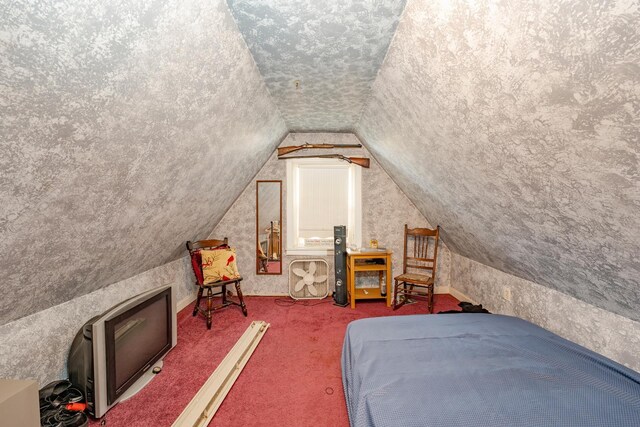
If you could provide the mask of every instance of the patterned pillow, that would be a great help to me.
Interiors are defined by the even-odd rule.
[[[201,250],[200,252],[202,259],[202,269],[204,277],[203,284],[209,284],[220,281],[236,279],[241,277],[237,268],[236,261],[236,253],[235,249],[229,248],[230,249],[212,250]]]
[[[202,264],[202,260],[201,253],[202,249],[192,250],[190,254],[192,266],[198,285],[202,285],[204,279],[201,266]],[[223,245],[210,249],[214,250],[229,249],[229,245]]]
[[[191,252],[190,257],[191,255],[191,261],[194,274],[196,278],[197,284],[201,285],[204,279],[201,267],[201,253],[200,255],[201,250],[196,250]]]

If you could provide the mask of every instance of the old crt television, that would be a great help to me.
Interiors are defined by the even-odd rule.
[[[172,286],[165,286],[142,293],[111,308],[104,313],[89,320],[76,335],[70,350],[68,362],[69,377],[72,383],[83,391],[87,400],[87,413],[96,418],[100,418],[117,403],[131,396],[141,389],[153,376],[154,367],[161,368],[162,358],[177,344],[177,327],[175,293]]]

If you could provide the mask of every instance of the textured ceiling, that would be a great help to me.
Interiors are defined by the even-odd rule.
[[[184,241],[207,235],[286,134],[286,128],[267,90],[224,0],[106,2],[71,0],[30,4],[23,2],[3,2],[0,23],[0,152],[0,263],[1,279],[0,324],[63,302],[168,262],[185,253]]]
[[[409,0],[357,131],[375,157],[430,221],[443,225],[448,246],[460,254],[509,273],[554,288],[595,305],[640,321],[640,49],[640,2],[625,0],[607,2],[585,1],[417,1]]]
[[[228,4],[249,47],[264,79],[290,130],[303,131],[339,131],[352,130],[357,123],[366,102],[370,96],[372,83],[383,60],[405,4],[405,0],[228,0]],[[294,84],[299,81],[299,88]]]

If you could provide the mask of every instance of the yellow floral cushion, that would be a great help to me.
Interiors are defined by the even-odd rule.
[[[230,249],[207,250],[201,250],[202,264],[202,269],[204,278],[203,283],[205,284],[209,284],[221,281],[236,279],[241,277],[237,268],[236,261],[236,254],[235,249],[229,248]]]

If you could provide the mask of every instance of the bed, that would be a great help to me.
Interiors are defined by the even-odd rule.
[[[543,426],[565,427],[606,426],[640,426],[640,374],[524,320],[508,316],[485,314],[440,314],[384,317],[358,320],[348,324],[342,354],[343,385],[351,427],[378,426],[485,426],[498,427]]]

